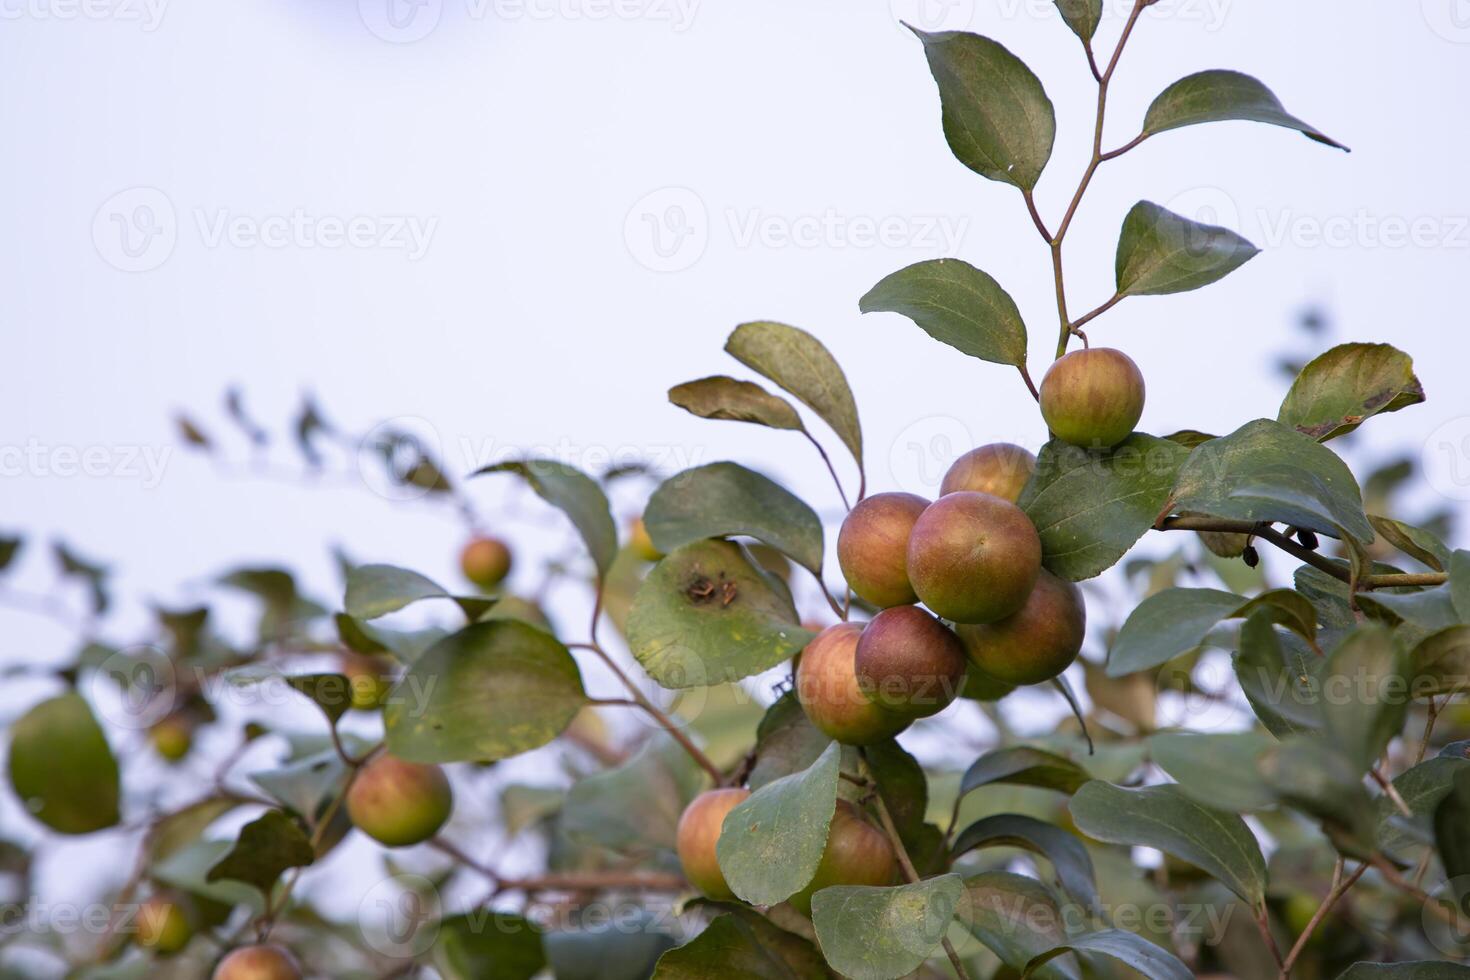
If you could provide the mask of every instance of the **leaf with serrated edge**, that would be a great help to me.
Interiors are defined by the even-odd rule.
[[[1014,366],[1025,366],[1027,339],[1025,324],[1012,297],[988,274],[958,259],[939,259],[917,263],[885,277],[860,299],[861,313],[892,312],[906,316],[935,339],[980,360]]]

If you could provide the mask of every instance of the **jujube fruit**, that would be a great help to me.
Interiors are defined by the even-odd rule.
[[[972,491],[988,493],[1014,503],[1035,471],[1037,463],[1035,456],[1023,448],[1009,443],[995,443],[973,449],[959,457],[951,466],[943,478],[940,489],[941,496],[958,491]]]
[[[919,598],[937,615],[958,623],[991,623],[1019,610],[1028,597],[1040,571],[1042,551],[1039,535],[1027,515],[1012,503],[987,493],[960,491],[942,497],[927,508],[916,523],[909,541],[908,573]]]
[[[183,949],[192,938],[193,930],[184,908],[177,902],[165,896],[155,896],[142,903],[137,913],[136,942],[138,946],[152,950],[162,955],[170,955]]]
[[[384,753],[369,762],[359,771],[347,795],[346,808],[353,825],[375,840],[389,847],[412,846],[432,838],[450,817],[453,799],[449,781],[440,767],[409,762]]]
[[[1094,348],[1072,352],[1055,361],[1043,379],[1040,389],[1040,408],[1047,425],[1057,437],[1071,444],[1088,449],[1108,449],[1127,439],[1141,418],[1145,400],[1145,384],[1142,374],[1133,360],[1120,351],[1108,348]]]
[[[845,518],[839,533],[837,549],[840,566],[849,585],[859,597],[880,608],[913,603],[917,598],[908,573],[908,543],[914,524],[929,505],[928,501],[914,494],[894,492],[873,495],[859,502]]]
[[[192,726],[187,719],[179,715],[171,715],[162,719],[152,726],[149,732],[149,738],[156,752],[169,763],[181,761],[189,752],[192,745]]]
[[[512,554],[507,544],[497,538],[481,536],[470,541],[461,552],[461,570],[469,581],[483,589],[490,589],[500,584],[508,575],[512,565]]]
[[[220,961],[213,974],[213,980],[302,980],[302,972],[294,957],[281,947],[273,945],[256,945],[235,949]]]
[[[954,632],[925,611],[915,606],[899,606],[881,611],[863,630],[856,643],[854,657],[857,682],[863,692],[884,709],[909,718],[927,717],[944,709],[956,698],[963,684],[968,666],[962,645]]]
[[[887,710],[862,691],[856,674],[855,653],[863,628],[860,624],[840,623],[824,630],[808,644],[799,657],[795,683],[797,696],[809,720],[823,733],[844,744],[867,745],[891,738],[909,725],[909,718]]]
[[[813,879],[802,889],[788,900],[790,906],[810,917],[812,896],[822,889],[836,885],[885,886],[892,883],[897,873],[896,854],[887,837],[863,817],[857,807],[845,800],[838,800],[830,826],[826,844]]]
[[[685,876],[698,890],[712,900],[736,900],[718,863],[716,850],[725,817],[737,806],[750,796],[750,791],[742,788],[721,788],[704,792],[691,801],[679,819],[676,834],[676,848]]]
[[[1086,624],[1085,606],[1080,590],[1073,584],[1043,569],[1025,605],[1017,612],[995,623],[959,626],[956,631],[969,657],[984,675],[1012,685],[1035,684],[1056,677],[1075,660],[1084,643]]]

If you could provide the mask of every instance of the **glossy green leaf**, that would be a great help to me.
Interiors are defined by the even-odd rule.
[[[660,850],[671,853],[675,847],[677,823],[683,811],[703,787],[707,776],[673,738],[661,734],[645,744],[634,757],[619,766],[583,777],[573,784],[562,807],[561,831],[576,839],[622,853],[637,854]]]
[[[1008,967],[1020,973],[1036,958],[1064,943],[1067,938],[1064,918],[1050,889],[1033,879],[1002,871],[991,871],[964,878],[965,893],[958,916],[967,929]],[[1030,975],[1038,980],[1076,980],[1080,975],[1073,961],[1059,959],[1045,963]]]
[[[982,818],[960,832],[951,850],[952,857],[957,857],[976,849],[994,846],[1018,847],[1039,855],[1050,861],[1063,888],[1070,897],[1085,908],[1095,908],[1099,901],[1093,864],[1084,845],[1075,835],[1051,824],[1023,814],[1005,813]]]
[[[685,688],[712,685],[756,675],[797,654],[814,634],[800,627],[788,588],[776,577],[753,565],[747,553],[737,544],[709,539],[691,544],[672,552],[652,569],[637,593],[626,625],[630,650],[647,672],[665,688]]]
[[[861,313],[890,312],[906,315],[934,339],[981,360],[1020,367],[1026,364],[1027,330],[1014,300],[990,275],[958,259],[938,259],[917,263],[885,277],[860,299]]]
[[[1199,803],[1219,809],[1242,813],[1265,808],[1275,803],[1275,797],[1256,772],[1256,761],[1276,743],[1269,736],[1255,732],[1197,734],[1192,732],[1154,734],[1148,740],[1149,751],[1154,762],[1178,783],[1181,791]]]
[[[959,792],[962,796],[982,786],[994,783],[1030,786],[1071,794],[1091,779],[1087,772],[1071,760],[1044,750],[1023,746],[995,749],[979,757],[967,770],[962,779]]]
[[[651,496],[644,513],[644,522],[656,547],[665,554],[707,538],[742,535],[752,537],[774,547],[820,577],[824,552],[822,519],[804,501],[767,477],[732,462],[720,462],[684,471],[666,480]]]
[[[937,949],[966,890],[959,875],[949,874],[911,884],[891,887],[835,886],[820,890],[812,898],[813,920],[821,949],[831,967],[852,980],[891,980],[911,974]]]
[[[1240,816],[1204,806],[1173,785],[1128,789],[1096,780],[1081,788],[1071,799],[1070,810],[1077,827],[1088,836],[1107,843],[1153,847],[1188,862],[1209,873],[1253,907],[1258,907],[1264,897],[1266,866],[1258,843]]]
[[[805,431],[805,427],[795,408],[783,398],[771,394],[757,384],[724,376],[713,376],[678,385],[670,389],[668,394],[670,402],[701,418],[745,422],[782,430]]]
[[[1316,141],[1341,149],[1348,149],[1284,110],[1278,98],[1259,80],[1239,72],[1224,70],[1208,70],[1188,76],[1172,84],[1153,101],[1145,116],[1143,133],[1150,135],[1186,126],[1217,121],[1253,121],[1296,130]]]
[[[434,967],[445,980],[530,980],[546,967],[546,959],[540,928],[529,920],[511,913],[482,910],[441,920],[430,956]]]
[[[1053,106],[1038,77],[1018,58],[998,42],[976,34],[953,31],[930,33],[911,28],[923,43],[928,63],[940,91],[944,132],[950,148],[961,163],[985,177],[1029,190],[1034,188],[1052,153],[1056,126]]]
[[[1092,40],[1101,21],[1103,10],[1103,0],[1055,0],[1056,5],[1065,23],[1082,41],[1088,42]]]
[[[1390,740],[1401,732],[1409,700],[1409,680],[1405,675],[1404,658],[1396,648],[1388,630],[1379,626],[1367,626],[1351,635],[1329,656],[1326,667],[1323,706],[1324,733],[1335,748],[1365,771],[1377,761]]]
[[[1374,533],[1363,510],[1361,492],[1351,472],[1339,457],[1312,439],[1274,421],[1262,419],[1246,424],[1232,434],[1197,446],[1180,471],[1170,500],[1173,511],[1193,511],[1223,518],[1282,522],[1338,538],[1343,532],[1362,542],[1372,541]]]
[[[1190,291],[1218,281],[1258,254],[1260,250],[1232,230],[1196,222],[1147,201],[1141,201],[1132,208],[1124,220],[1116,253],[1116,289],[1121,296],[1160,295]]]
[[[25,809],[34,818],[58,833],[78,835],[91,833],[115,825],[119,820],[120,779],[118,765],[104,733],[84,698],[70,692],[35,705],[11,726],[8,769],[11,786]]]
[[[1208,633],[1240,607],[1245,600],[1235,594],[1212,589],[1192,588],[1170,588],[1151,595],[1136,607],[1120,629],[1108,656],[1107,671],[1109,676],[1117,677],[1156,666],[1200,646]]]
[[[841,752],[838,743],[832,743],[809,769],[778,779],[755,792],[726,816],[717,846],[717,860],[732,891],[743,900],[758,905],[775,905],[801,890],[813,879],[826,844],[828,830],[836,805]]]
[[[206,881],[211,883],[226,880],[240,881],[253,886],[268,898],[280,876],[288,869],[309,866],[315,861],[315,855],[311,843],[299,824],[280,810],[269,810],[255,820],[242,827],[235,843],[229,852],[207,872]]]
[[[1107,929],[1073,937],[1064,944],[1033,959],[1027,968],[1029,972],[1055,957],[1068,952],[1086,952],[1100,954],[1123,963],[1148,980],[1192,980],[1193,974],[1186,965],[1171,953],[1138,935],[1119,929]]]
[[[844,443],[860,466],[863,460],[862,432],[855,401],[843,371],[826,347],[805,330],[774,322],[751,322],[737,327],[726,342],[725,350],[738,361],[767,378],[803,403],[825,421]]]
[[[829,975],[816,948],[804,939],[781,929],[766,919],[753,913],[731,912],[718,917],[694,939],[662,955],[651,980],[702,980],[722,976],[748,978],[752,980],[805,980],[809,978],[824,978]]]
[[[606,495],[597,482],[575,467],[554,460],[530,458],[482,467],[470,476],[509,472],[520,475],[540,497],[566,514],[580,535],[600,574],[606,575],[618,551],[617,532]]]
[[[442,640],[425,652],[393,689],[383,713],[389,751],[403,759],[423,763],[497,760],[537,748],[559,735],[587,701],[578,667],[567,648],[547,633],[517,620],[498,620],[472,625]]]
[[[1034,522],[1041,537],[1045,568],[1073,582],[1093,577],[1115,564],[1155,522],[1190,451],[1176,443],[1137,433],[1101,456],[1056,440],[1049,441],[1039,454],[1037,471],[1018,502]]]
[[[1414,373],[1412,358],[1389,344],[1348,343],[1332,348],[1308,363],[1297,376],[1279,411],[1278,421],[1320,441],[1326,441],[1354,430],[1369,417],[1398,410],[1425,401],[1424,390]]]

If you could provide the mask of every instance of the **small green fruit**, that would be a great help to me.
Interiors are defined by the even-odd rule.
[[[908,546],[908,573],[919,598],[938,616],[957,623],[993,623],[1019,610],[1031,592],[1041,568],[1041,543],[1036,530],[1027,515],[1011,502],[989,494],[961,490],[942,497],[927,508],[915,523]]]
[[[136,938],[137,945],[164,956],[172,955],[183,949],[193,936],[193,930],[185,910],[175,901],[163,896],[155,896],[142,903],[137,913]]]
[[[341,658],[341,672],[348,678],[351,707],[358,710],[371,711],[381,708],[393,686],[391,671],[387,664],[378,658],[349,652]]]
[[[272,945],[259,945],[238,948],[230,953],[219,962],[213,974],[213,980],[302,980],[302,972],[294,957],[281,947]]]
[[[866,498],[853,507],[841,526],[837,547],[839,563],[850,587],[859,597],[879,607],[910,604],[918,600],[907,570],[909,537],[915,523],[930,502],[912,493],[878,493]]]
[[[490,537],[477,537],[467,544],[461,554],[461,566],[463,573],[468,580],[482,589],[492,589],[500,584],[508,575],[512,565],[512,554],[507,544],[499,539]]]
[[[1077,657],[1084,641],[1086,624],[1085,606],[1080,590],[1073,584],[1043,569],[1026,603],[1019,611],[995,623],[958,626],[956,631],[970,659],[983,674],[998,681],[1015,685],[1033,684],[1048,680],[1062,673]]]
[[[928,613],[915,606],[897,606],[880,612],[862,631],[855,648],[854,663],[860,689],[885,709],[908,719],[932,716],[947,707],[958,695],[963,685],[968,666],[961,643],[951,630]]]
[[[1127,439],[1141,418],[1145,400],[1144,379],[1135,362],[1121,351],[1107,348],[1095,348],[1072,352],[1055,361],[1043,379],[1040,389],[1040,408],[1047,425],[1058,438],[1085,449],[1108,449]]]
[[[346,807],[352,823],[370,837],[389,847],[411,846],[432,838],[449,818],[453,802],[452,789],[441,767],[408,762],[383,753],[360,769],[347,795]]]
[[[960,456],[945,474],[940,487],[940,496],[959,491],[971,491],[988,493],[1014,503],[1018,501],[1022,491],[1035,471],[1037,463],[1035,456],[1023,448],[1009,443],[995,443],[976,448]]]
[[[895,852],[887,837],[864,818],[853,804],[845,800],[839,800],[831,822],[826,845],[812,881],[788,900],[790,905],[805,915],[810,916],[812,896],[822,889],[836,885],[871,886],[885,886],[893,883],[898,870]]]
[[[179,715],[169,715],[153,725],[149,733],[151,743],[160,756],[170,763],[177,763],[187,756],[192,745],[192,727],[187,719]]]
[[[704,792],[691,801],[681,816],[676,829],[676,848],[685,876],[698,890],[711,899],[726,901],[736,900],[718,863],[716,850],[725,817],[751,795],[749,790],[738,788],[722,788]]]
[[[885,709],[864,693],[859,684],[855,668],[855,653],[863,628],[860,624],[842,623],[827,628],[811,641],[799,656],[795,684],[797,696],[809,720],[823,733],[844,744],[867,745],[891,738],[909,725],[909,718]]]

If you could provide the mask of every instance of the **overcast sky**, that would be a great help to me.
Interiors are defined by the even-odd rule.
[[[251,0],[242,4],[127,0],[0,0],[0,124],[10,149],[0,159],[0,258],[8,371],[0,392],[1,531],[64,537],[119,570],[124,609],[138,622],[143,599],[182,601],[228,564],[289,561],[324,600],[339,599],[329,544],[450,579],[462,531],[448,510],[397,506],[355,480],[321,489],[224,473],[178,444],[169,417],[188,408],[221,437],[220,393],[238,383],[253,413],[279,434],[309,388],[332,420],[354,431],[397,417],[436,437],[452,475],[530,445],[598,470],[611,457],[639,454],[670,470],[729,457],[780,475],[826,511],[836,505],[825,476],[797,436],[691,419],[665,403],[670,384],[741,369],[720,350],[728,331],[747,319],[779,319],[816,332],[846,367],[863,415],[872,488],[932,491],[949,457],[972,444],[1008,438],[1036,449],[1045,431],[1015,372],[963,357],[894,315],[859,316],[857,298],[885,274],[922,259],[956,255],[990,272],[1015,296],[1031,328],[1033,373],[1041,377],[1056,335],[1050,266],[1016,192],[961,167],[942,140],[937,94],[917,42],[898,22],[975,30],[998,38],[1039,72],[1058,110],[1059,138],[1037,198],[1054,225],[1090,151],[1094,90],[1077,40],[1042,0],[1035,0],[462,0]],[[1226,430],[1275,411],[1286,385],[1272,366],[1279,353],[1315,354],[1291,325],[1306,305],[1330,310],[1335,340],[1388,340],[1413,354],[1430,403],[1373,421],[1364,434],[1371,451],[1425,451],[1435,471],[1425,502],[1470,498],[1470,337],[1464,317],[1470,238],[1464,93],[1470,90],[1470,1],[1163,0],[1145,14],[1116,78],[1106,146],[1134,137],[1149,100],[1173,80],[1202,68],[1230,67],[1260,76],[1293,112],[1354,149],[1346,155],[1282,129],[1231,123],[1167,133],[1103,168],[1075,223],[1067,254],[1072,309],[1088,310],[1111,294],[1114,246],[1122,216],[1140,198],[1238,229],[1264,253],[1220,284],[1195,294],[1129,300],[1090,326],[1093,342],[1126,348],[1148,377],[1145,431]],[[64,658],[72,641],[43,620],[1,611],[3,659]],[[1109,0],[1099,45],[1110,51],[1125,4]],[[46,565],[32,553],[20,583],[47,589]],[[13,689],[0,708],[10,718],[34,698]],[[505,486],[471,487],[489,514]],[[270,466],[288,473],[300,462],[284,444]],[[76,475],[79,453],[100,475]]]

